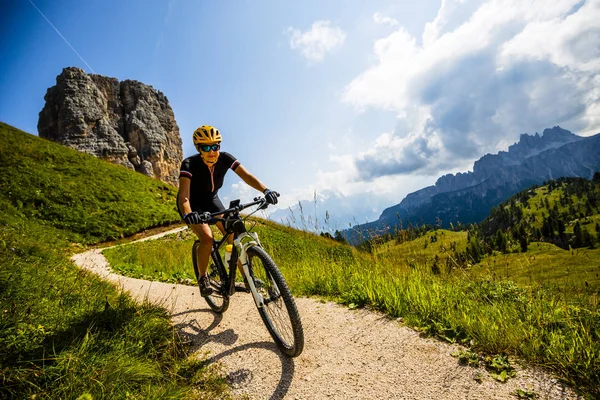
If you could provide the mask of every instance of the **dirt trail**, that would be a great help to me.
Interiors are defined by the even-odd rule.
[[[229,310],[221,316],[212,312],[195,287],[154,282],[124,277],[111,272],[106,260],[99,250],[90,250],[71,257],[78,266],[90,270],[121,287],[135,298],[162,305],[172,313],[173,322],[192,343],[200,356],[222,364],[232,385],[235,394],[253,399],[515,399],[516,389],[533,390],[539,399],[578,399],[575,394],[544,373],[530,369],[518,371],[516,377],[503,384],[492,379],[485,370],[462,366],[450,354],[460,347],[422,337],[416,332],[380,314],[364,310],[353,310],[328,302],[324,303],[310,298],[297,298],[297,304],[302,318],[305,335],[305,350],[298,358],[290,359],[280,355],[262,322],[250,295],[239,293],[232,297]],[[482,378],[479,383],[475,379],[478,375]]]

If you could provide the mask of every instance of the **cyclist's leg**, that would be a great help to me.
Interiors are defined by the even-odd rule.
[[[205,276],[207,270],[214,239],[209,224],[197,224],[195,225],[190,225],[190,227],[199,239],[199,245],[197,248],[197,263],[200,276]],[[217,195],[212,197],[199,199],[192,208],[199,213],[206,211],[211,213],[216,211],[225,210]]]
[[[190,225],[190,227],[193,231],[199,238],[199,245],[197,249],[197,255],[198,269],[201,277],[202,276],[206,275],[209,260],[213,242],[213,237],[212,232],[208,224],[197,224],[195,225]]]

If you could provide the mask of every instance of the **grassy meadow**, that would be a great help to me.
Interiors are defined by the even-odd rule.
[[[376,246],[370,254],[336,241],[253,217],[247,225],[257,232],[264,246],[275,259],[295,294],[299,296],[320,296],[346,304],[351,308],[368,306],[383,312],[392,317],[401,317],[406,324],[426,333],[448,341],[462,343],[478,354],[474,360],[485,365],[497,380],[507,380],[514,372],[508,360],[517,358],[530,364],[545,367],[590,397],[600,396],[600,317],[598,305],[600,250],[564,250],[549,244],[533,243],[528,253],[495,254],[468,268],[458,268],[452,261],[452,251],[466,248],[468,233],[443,230],[432,231],[419,238],[399,244],[393,240]],[[194,237],[187,231],[152,242],[143,242],[103,251],[111,263],[121,271],[134,271],[141,276],[157,279],[179,279],[192,276],[190,250]]]
[[[138,304],[109,284],[74,266],[69,260],[70,255],[83,249],[84,245],[96,244],[158,226],[167,225],[178,220],[174,202],[175,189],[163,183],[23,132],[0,122],[0,287],[0,398],[21,399],[122,399],[228,398],[229,389],[221,372],[198,361],[188,360],[187,350],[164,309],[147,304]]]

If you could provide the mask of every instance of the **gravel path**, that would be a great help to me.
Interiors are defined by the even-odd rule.
[[[80,267],[87,269],[116,284],[139,300],[146,300],[163,306],[172,313],[173,322],[187,339],[191,341],[199,356],[222,364],[235,394],[249,399],[500,399],[516,399],[516,389],[531,390],[537,395],[536,399],[578,399],[574,393],[543,373],[530,369],[518,369],[517,376],[502,384],[492,379],[484,369],[461,366],[451,353],[460,348],[433,339],[421,337],[418,333],[380,314],[364,310],[351,310],[333,303],[307,298],[296,299],[303,323],[305,335],[305,349],[298,358],[288,359],[279,353],[261,320],[250,295],[239,293],[233,296],[228,311],[221,316],[212,312],[195,287],[155,282],[125,277],[112,273],[106,260],[99,250],[90,250],[73,256],[72,260]],[[143,240],[162,236],[170,231]]]

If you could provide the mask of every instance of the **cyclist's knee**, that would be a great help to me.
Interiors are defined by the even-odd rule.
[[[213,236],[212,232],[208,226],[204,224],[193,227],[193,229],[198,238],[199,238],[201,245],[206,246],[211,246],[213,242]]]
[[[206,248],[210,248],[212,245],[214,241],[213,237],[211,235],[210,237],[206,236],[204,237],[199,237],[200,245],[202,247]]]

